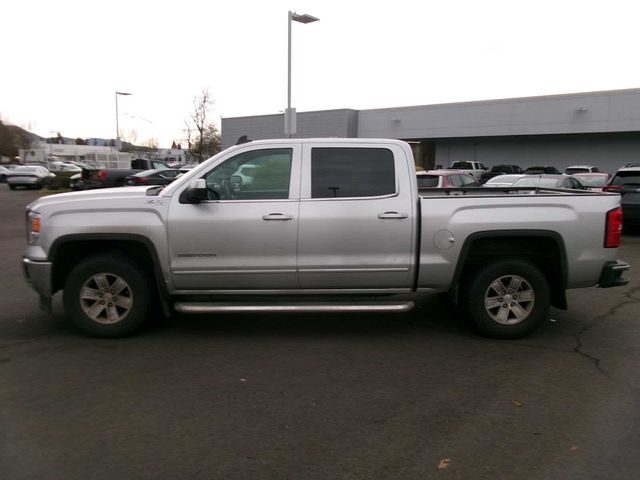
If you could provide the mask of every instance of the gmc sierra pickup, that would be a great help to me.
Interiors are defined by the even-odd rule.
[[[505,339],[526,335],[543,322],[551,305],[567,309],[566,288],[625,285],[622,272],[630,267],[617,259],[622,223],[619,194],[532,188],[516,189],[418,189],[411,148],[403,141],[372,139],[297,139],[257,141],[231,147],[205,162],[166,187],[134,187],[59,194],[38,199],[27,207],[27,245],[23,260],[25,277],[39,294],[42,308],[49,311],[53,294],[62,289],[66,315],[81,330],[93,336],[116,337],[138,330],[156,304],[167,313],[331,311],[408,311],[415,303],[405,295],[418,292],[447,292],[484,334]],[[251,165],[249,181],[236,173],[246,164]]]

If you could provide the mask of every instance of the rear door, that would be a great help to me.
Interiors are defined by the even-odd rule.
[[[386,289],[410,290],[413,277],[413,258],[417,203],[417,194],[408,187],[410,181],[416,183],[409,175],[415,175],[413,160],[408,166],[406,152],[397,144],[389,143],[336,144],[304,142],[298,247],[298,276],[301,287],[309,289]]]

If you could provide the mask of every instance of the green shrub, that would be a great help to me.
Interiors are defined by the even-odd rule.
[[[70,187],[70,177],[77,173],[71,172],[58,172],[55,177],[52,177],[50,183],[45,187],[49,190],[68,190]]]

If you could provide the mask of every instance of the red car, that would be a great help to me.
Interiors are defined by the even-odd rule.
[[[427,171],[418,171],[417,174],[418,188],[441,188],[464,187],[479,187],[480,185],[474,177],[466,173],[455,170],[429,170]]]

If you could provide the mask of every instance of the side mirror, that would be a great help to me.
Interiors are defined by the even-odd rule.
[[[198,179],[193,181],[192,181],[185,193],[186,193],[186,197],[189,203],[200,203],[208,198],[207,192],[207,188],[205,179]]]

